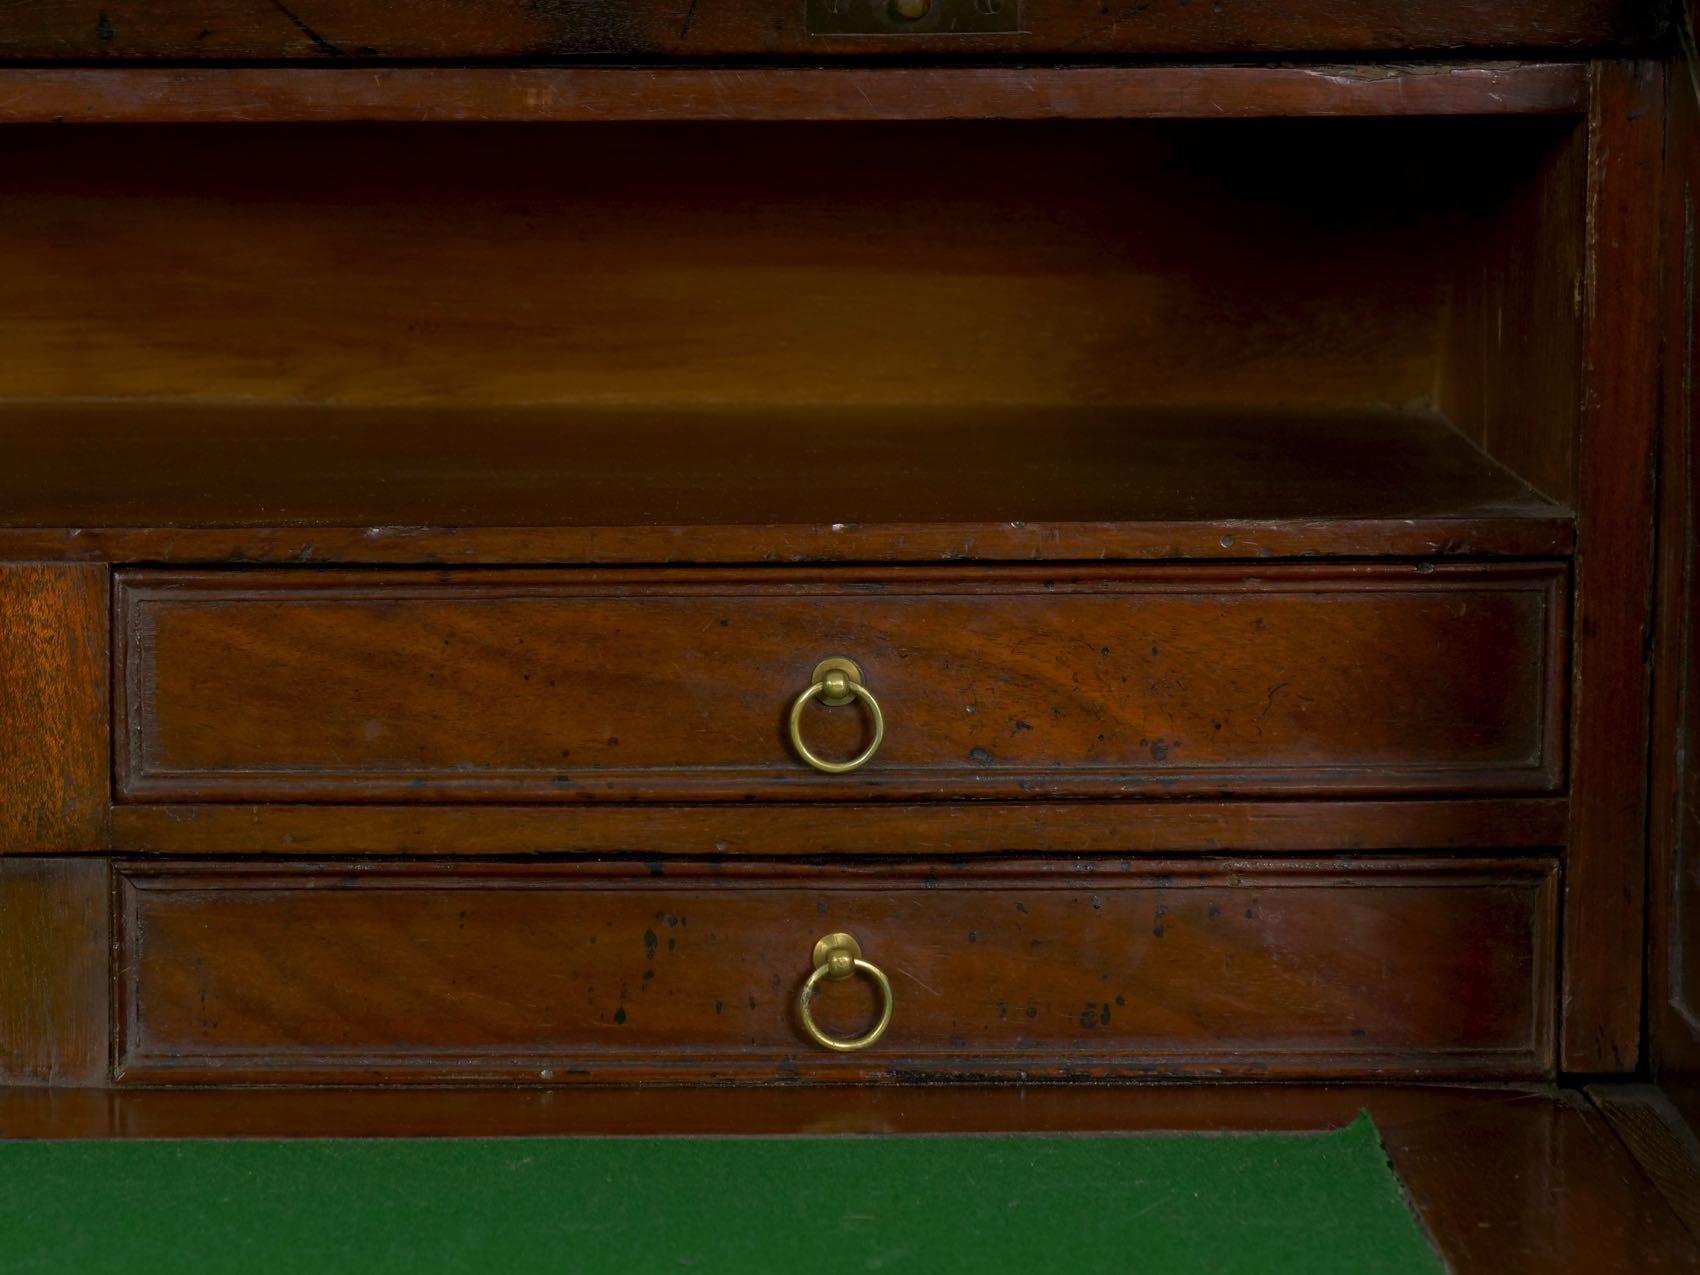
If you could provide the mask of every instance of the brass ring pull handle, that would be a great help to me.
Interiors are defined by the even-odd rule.
[[[830,774],[839,774],[856,770],[871,760],[884,741],[884,716],[876,699],[863,683],[862,673],[854,663],[839,656],[820,662],[814,670],[812,683],[793,702],[789,717],[789,736],[794,749],[801,759],[816,770]],[[842,706],[859,699],[866,707],[873,725],[873,738],[866,748],[854,758],[837,762],[824,759],[815,754],[804,742],[801,723],[803,711],[809,702],[817,697],[828,706]]]
[[[799,997],[799,1014],[806,1032],[820,1046],[836,1052],[852,1052],[864,1049],[876,1043],[886,1031],[892,1019],[894,1002],[893,993],[888,977],[876,966],[862,958],[862,950],[857,940],[848,933],[833,933],[825,936],[816,942],[812,954],[815,967],[804,984]],[[843,981],[858,972],[864,973],[874,981],[880,993],[882,1008],[878,1022],[864,1035],[846,1040],[827,1035],[814,1022],[810,1005],[823,981]]]

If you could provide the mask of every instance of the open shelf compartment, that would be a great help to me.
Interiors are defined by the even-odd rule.
[[[103,555],[123,561],[681,562],[1426,555],[1555,556],[1571,550],[1579,366],[1580,144],[1575,116],[1458,118],[680,124],[7,127],[8,234],[0,250],[0,446],[0,548],[10,554]]]

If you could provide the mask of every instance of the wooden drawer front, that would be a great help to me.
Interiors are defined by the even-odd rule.
[[[1080,867],[1003,861],[972,869],[673,866],[657,876],[636,865],[137,864],[121,869],[119,1073],[128,1080],[330,1081],[782,1077],[890,1078],[976,1074],[1532,1075],[1550,1067],[1554,877],[1549,861],[1153,862]],[[795,1006],[816,939],[832,931],[850,931],[893,982],[896,1009],[887,1036],[861,1053],[833,1055],[804,1038]],[[853,1037],[874,1018],[871,982],[827,983],[815,1006],[823,1030]]]
[[[273,571],[237,574],[132,573],[120,581],[118,623],[123,655],[119,789],[130,800],[516,800],[1095,795],[1293,790],[1549,791],[1560,783],[1564,649],[1563,569],[1555,566],[1130,567],[1068,577],[1023,569],[959,573],[580,572],[443,575]],[[797,760],[785,737],[786,712],[822,658],[855,659],[886,713],[887,739],[872,763],[849,775],[821,775]],[[803,723],[808,743],[826,757],[851,757],[864,743],[865,711],[809,705]]]

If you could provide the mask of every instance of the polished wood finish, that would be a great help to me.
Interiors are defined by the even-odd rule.
[[[1590,1074],[1633,1070],[1639,1058],[1643,982],[1647,765],[1654,536],[1652,498],[1657,450],[1659,387],[1659,230],[1664,76],[1657,62],[1602,62],[1594,69],[1588,180],[1590,257],[1583,290],[1584,365],[1577,501],[1579,513],[1571,748],[1572,821],[1566,872],[1562,1061],[1566,1069]]]
[[[1166,0],[1137,11],[1106,10],[1099,0],[1027,0],[1018,33],[977,36],[945,34],[823,37],[809,34],[801,2],[750,0],[711,5],[640,4],[617,0],[518,7],[486,0],[403,15],[381,0],[317,0],[285,7],[256,5],[240,0],[206,0],[188,11],[173,0],[139,0],[111,10],[85,10],[62,0],[48,0],[10,12],[0,37],[0,57],[15,60],[325,60],[539,58],[578,56],[843,59],[908,56],[924,62],[1122,55],[1204,55],[1373,50],[1418,51],[1466,48],[1578,48],[1650,36],[1661,27],[1662,7],[1637,0],[1429,0],[1418,8],[1387,0],[1306,0],[1302,4],[1255,0],[1222,10]]]
[[[0,1089],[0,1137],[280,1137],[738,1135],[796,1136],[998,1133],[1211,1133],[1339,1129],[1368,1110],[1423,1225],[1456,1275],[1502,1275],[1519,1270],[1554,1275],[1693,1269],[1699,1261],[1693,1241],[1581,1095],[1547,1089],[1215,1083],[1187,1085],[1141,1083],[1124,1085],[542,1090],[131,1090],[109,1093]]]
[[[1547,1102],[1529,1094],[1503,1093],[1493,1105],[1471,1110],[1387,1118],[1383,1134],[1390,1158],[1413,1193],[1413,1202],[1455,1270],[1554,1272],[1689,1270],[1700,1268],[1700,1253],[1675,1235],[1680,1224],[1597,1112],[1577,1093],[1562,1093]],[[1373,1102],[1368,1105],[1380,1125],[1382,1117]]]
[[[1567,802],[1562,798],[1405,799],[1386,800],[1142,801],[860,803],[835,805],[829,818],[809,803],[742,804],[731,818],[724,805],[531,806],[128,804],[114,810],[114,847],[122,852],[182,855],[490,855],[553,853],[802,857],[952,855],[1009,852],[1091,854],[1206,852],[1324,853],[1409,850],[1480,853],[1485,846],[1510,853],[1560,847],[1566,834]]]
[[[1566,574],[1558,566],[1414,565],[951,570],[438,574],[288,572],[120,574],[115,622],[120,656],[118,790],[124,800],[523,800],[993,797],[1349,791],[1552,792],[1562,780]],[[887,716],[886,744],[855,774],[818,775],[793,754],[782,722],[821,658],[854,658]],[[811,705],[802,720],[811,747],[826,757],[853,756],[865,746],[866,714]]]
[[[1539,1075],[1551,1070],[1556,869],[1551,861],[1174,861],[1057,865],[1004,860],[963,869],[927,862],[857,866],[596,863],[447,865],[126,863],[120,870],[117,1073],[122,1082],[452,1081],[821,1080],[1140,1075]],[[898,1010],[886,1038],[865,1053],[833,1055],[808,1045],[794,1014],[816,937],[848,929],[893,980]],[[822,1029],[845,1036],[862,1031],[874,1006],[869,984],[836,984],[814,1004]]]
[[[439,67],[394,69],[0,69],[0,123],[613,122],[701,120],[788,121],[1190,118],[1551,114],[1580,112],[1586,98],[1580,63],[1536,63],[1483,66],[1328,66],[859,68],[755,67],[729,75],[720,69]]]
[[[108,572],[96,565],[0,563],[0,790],[0,854],[99,850],[106,843],[110,795],[108,671]]]
[[[0,406],[0,444],[12,462],[0,475],[0,551],[170,561],[326,563],[609,563],[1246,558],[1298,555],[1558,555],[1573,547],[1573,515],[1483,456],[1441,418],[1425,412],[999,407],[471,409],[107,404]]]
[[[106,860],[55,857],[0,857],[0,1082],[11,1085],[104,1085],[109,1074],[109,918],[111,902],[110,877]]]

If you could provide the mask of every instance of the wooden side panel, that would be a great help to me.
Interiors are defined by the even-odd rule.
[[[919,573],[664,572],[439,576],[291,572],[125,575],[119,621],[124,652],[119,789],[129,800],[534,800],[1064,796],[1332,790],[1553,791],[1562,777],[1565,573],[1560,566],[1285,566],[1098,569],[1069,575],[1024,569]],[[850,775],[818,775],[795,756],[785,726],[789,708],[827,656],[857,660],[886,718],[885,742],[872,762]],[[853,757],[868,741],[868,712],[810,704],[800,719],[809,746],[824,757]]]
[[[139,863],[122,870],[120,1077],[135,1081],[409,1081],[808,1078],[848,1080],[1117,1075],[1538,1075],[1551,1067],[1554,865],[1551,861],[1139,862],[896,867],[557,865],[386,865],[352,861],[287,866]],[[893,981],[896,1010],[888,1036],[864,1053],[837,1056],[809,1045],[795,1014],[816,937],[849,930]],[[829,987],[815,1002],[821,1027],[842,1036],[864,1031],[876,1008],[871,982],[861,979]]]
[[[1657,63],[1622,61],[1595,65],[1588,163],[1588,255],[1584,291],[1583,411],[1577,475],[1578,537],[1572,737],[1572,822],[1566,873],[1562,1063],[1567,1070],[1596,1074],[1634,1071],[1639,1056],[1643,981],[1647,758],[1653,557],[1653,503],[1659,408],[1659,229],[1664,75]]]
[[[108,1075],[109,1035],[110,878],[106,859],[0,858],[0,1085],[86,1085],[103,1083]]]
[[[1519,180],[1509,183],[1507,196],[1460,252],[1460,274],[1449,320],[1447,357],[1442,367],[1439,401],[1447,417],[1485,451],[1548,496],[1569,506],[1576,500],[1576,452],[1581,404],[1581,313],[1585,254],[1587,129],[1574,119],[1555,122],[1548,146],[1504,152],[1508,167],[1524,166]]]
[[[75,564],[0,564],[0,853],[39,853],[98,850],[106,845],[110,804],[108,637],[108,574],[103,566]]]
[[[1668,101],[1663,243],[1664,418],[1661,451],[1657,629],[1655,650],[1652,776],[1649,968],[1649,1046],[1656,1075],[1693,1124],[1700,1125],[1700,839],[1700,561],[1700,388],[1694,379],[1700,348],[1700,278],[1700,86],[1691,34],[1686,31],[1682,57],[1673,64]]]
[[[555,57],[587,54],[670,57],[747,55],[822,58],[909,55],[931,61],[954,58],[1007,59],[1038,55],[1205,54],[1240,52],[1576,47],[1641,36],[1653,29],[1662,7],[1639,0],[1429,0],[1415,5],[1393,0],[1250,0],[1229,7],[1160,0],[1126,11],[1107,8],[1098,0],[1024,0],[1014,33],[968,36],[949,16],[964,0],[939,1],[937,12],[914,24],[885,20],[873,28],[893,34],[825,37],[811,34],[808,12],[826,0],[737,0],[714,4],[675,0],[594,0],[525,4],[488,0],[398,8],[387,0],[293,0],[289,6],[241,0],[139,0],[93,8],[59,0],[12,5],[0,30],[0,56],[9,59],[325,59]],[[857,0],[864,12],[884,6]]]

